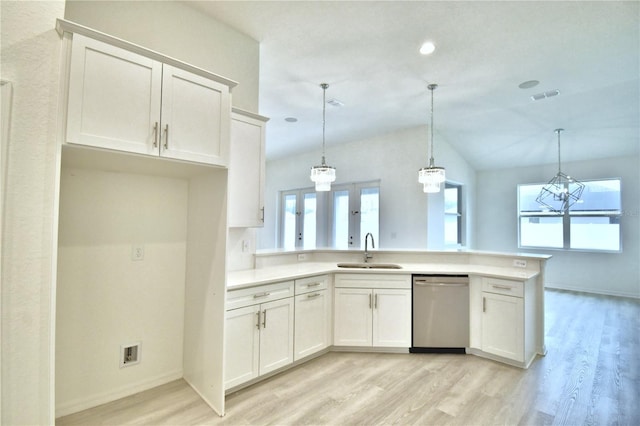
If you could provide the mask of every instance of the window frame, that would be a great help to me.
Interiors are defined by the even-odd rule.
[[[443,230],[444,240],[445,247],[464,247],[464,237],[463,232],[464,228],[463,223],[464,214],[463,209],[463,185],[457,183],[446,181],[444,186],[444,190],[453,188],[457,189],[457,213],[448,213],[446,210],[446,200],[445,203],[444,213],[445,221],[445,229]],[[446,233],[446,220],[447,216],[451,217],[453,216],[457,217],[457,242],[453,244],[447,244]]]
[[[575,252],[606,253],[622,253],[623,249],[623,244],[622,237],[623,235],[621,219],[623,210],[622,205],[622,179],[618,177],[612,177],[610,178],[604,178],[581,180],[582,183],[609,181],[617,181],[619,185],[619,198],[620,208],[617,210],[595,210],[590,212],[566,210],[560,213],[548,211],[534,212],[522,212],[520,204],[520,191],[521,187],[532,186],[542,186],[546,183],[538,183],[518,184],[516,189],[517,193],[517,237],[518,248],[530,250],[557,250]],[[619,225],[618,232],[618,249],[576,248],[571,248],[571,218],[587,217],[617,219]],[[562,234],[562,247],[545,246],[522,245],[522,218],[556,218],[561,216]]]

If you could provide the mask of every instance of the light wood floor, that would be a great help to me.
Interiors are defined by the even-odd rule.
[[[228,396],[225,417],[217,417],[182,380],[98,407],[58,419],[56,425],[266,425],[335,424],[495,425],[640,425],[640,301],[635,300],[561,291],[546,291],[546,340],[548,355],[537,359],[528,371],[469,355],[329,353],[298,367]]]

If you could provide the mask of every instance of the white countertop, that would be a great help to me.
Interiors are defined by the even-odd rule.
[[[536,277],[540,272],[523,269],[469,264],[439,264],[417,263],[394,263],[400,265],[402,269],[371,269],[349,268],[338,268],[336,262],[298,262],[294,263],[247,270],[229,272],[227,279],[227,289],[231,290],[288,280],[323,274],[344,273],[391,274],[459,274],[478,275],[499,278],[521,280],[526,280]]]

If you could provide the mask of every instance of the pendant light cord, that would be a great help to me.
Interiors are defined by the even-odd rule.
[[[434,126],[433,124],[434,120],[434,98],[433,91],[437,88],[437,84],[431,84],[427,86],[431,92],[431,96],[430,119],[430,136],[431,134],[430,143],[430,152],[429,167],[434,167],[434,136],[433,132]]]
[[[326,111],[326,89],[330,86],[326,83],[322,83],[320,86],[322,87],[323,91],[323,105],[322,128],[322,166],[326,166],[325,159],[325,133]]]

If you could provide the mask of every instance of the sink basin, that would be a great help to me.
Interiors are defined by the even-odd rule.
[[[340,268],[347,268],[368,269],[401,269],[402,267],[396,264],[382,263],[366,263],[339,263],[336,265]]]

